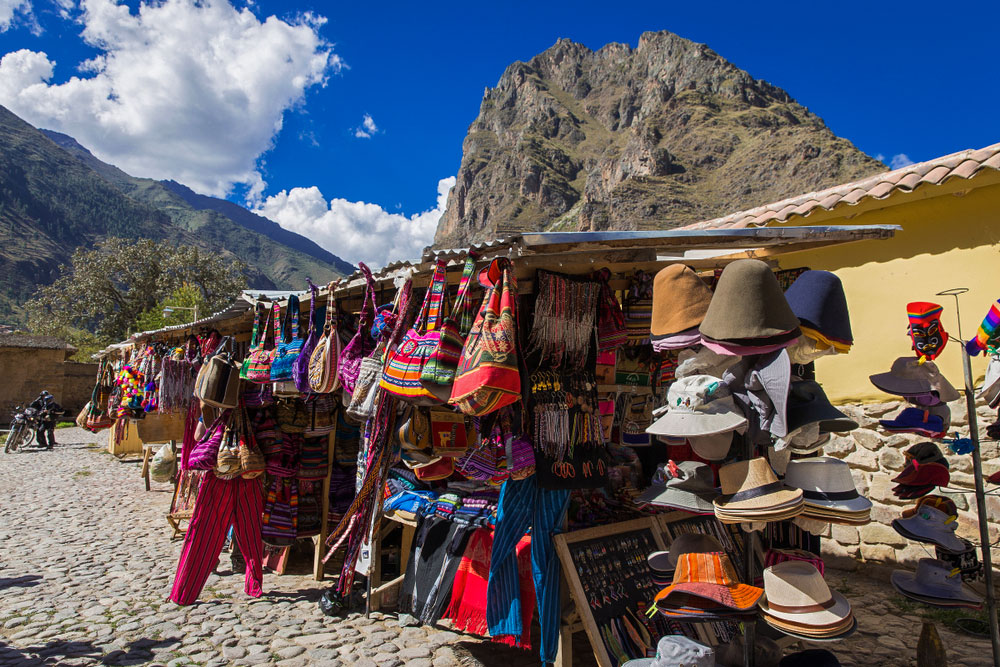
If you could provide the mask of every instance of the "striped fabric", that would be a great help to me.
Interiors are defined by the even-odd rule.
[[[665,610],[670,610],[672,594],[687,607],[689,612],[693,609],[691,596],[696,596],[731,609],[746,610],[753,608],[764,591],[760,588],[740,583],[729,557],[720,551],[712,553],[695,553],[683,554],[678,561],[672,584],[658,593],[653,600],[656,605]]]
[[[516,546],[530,527],[532,533],[531,560],[541,635],[540,656],[543,663],[554,662],[558,646],[560,619],[560,583],[559,562],[553,546],[551,536],[561,531],[562,521],[568,506],[569,490],[548,490],[539,488],[533,476],[523,480],[506,480],[500,495],[489,576],[487,598],[487,620],[491,636],[511,635],[517,643],[527,632],[523,625],[516,551]]]
[[[975,337],[966,343],[966,349],[971,356],[975,356],[986,350],[991,342],[995,345],[998,337],[1000,337],[1000,299],[996,303],[992,304],[990,309],[986,316],[978,328]]]
[[[263,546],[261,532],[262,490],[260,481],[243,479],[221,480],[208,472],[198,491],[197,502],[186,534],[171,593],[169,599],[182,606],[194,603],[218,562],[229,528],[233,526],[236,539],[246,562],[245,587],[246,594],[254,598],[262,596],[262,578]]]
[[[263,508],[263,518],[262,533],[263,541],[272,546],[287,546],[293,544],[297,535],[298,503],[298,480],[294,478],[273,478],[269,485],[266,499]]]
[[[638,345],[648,343],[650,339],[650,332],[652,317],[653,289],[653,277],[640,270],[632,278],[632,283],[626,295],[624,302],[625,323],[629,345]]]
[[[300,452],[298,474],[298,480],[321,480],[326,477],[327,471],[328,437],[324,436],[317,438],[308,438],[303,440]]]

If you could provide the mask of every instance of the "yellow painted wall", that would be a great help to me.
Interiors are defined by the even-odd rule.
[[[886,200],[863,207],[847,207],[841,211],[794,219],[795,225],[896,224],[904,228],[891,240],[862,242],[782,256],[778,262],[783,269],[799,266],[835,271],[844,283],[856,345],[850,353],[817,361],[817,375],[833,402],[884,400],[890,398],[873,387],[867,376],[887,370],[896,356],[913,355],[907,330],[906,303],[913,301],[932,301],[944,306],[942,321],[951,338],[938,361],[943,373],[959,389],[964,383],[954,297],[935,297],[936,293],[952,287],[968,287],[971,291],[961,297],[962,335],[971,339],[991,304],[1000,297],[1000,180],[992,172],[970,181],[955,179],[945,186],[924,186],[911,194],[895,195]],[[973,358],[973,373],[978,384],[985,370],[986,357]],[[981,179],[989,184],[974,188]]]

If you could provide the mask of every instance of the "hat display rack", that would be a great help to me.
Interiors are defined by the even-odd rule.
[[[848,601],[825,584],[821,559],[814,553],[798,549],[770,551],[760,572],[759,540],[776,549],[782,544],[780,528],[791,528],[790,519],[804,519],[808,526],[835,523],[858,526],[870,522],[871,501],[859,495],[846,462],[815,455],[832,433],[854,430],[859,425],[833,406],[812,376],[811,362],[822,356],[848,352],[853,344],[845,295],[839,278],[827,271],[798,270],[793,283],[783,290],[772,268],[756,260],[739,260],[718,273],[712,295],[693,271],[675,266],[658,274],[654,281],[653,348],[680,349],[675,381],[667,389],[666,405],[654,410],[648,433],[662,439],[684,441],[698,458],[717,464],[721,493],[702,480],[713,473],[704,462],[669,461],[637,501],[704,515],[709,504],[718,524],[741,524],[743,545],[736,563],[717,548],[685,544],[677,537],[668,552],[652,554],[649,562],[657,583],[667,584],[656,597],[651,608],[670,618],[709,621],[724,617],[741,621],[743,637],[738,648],[745,666],[755,667],[757,656],[754,647],[768,638],[757,635],[757,620],[793,639],[830,642],[847,637],[858,627]],[[657,319],[655,290],[661,286],[685,292],[676,311]]]
[[[970,353],[965,345],[960,343],[964,340],[961,328],[960,301],[959,297],[970,290],[960,286],[940,292],[936,296],[951,296],[955,299],[956,315],[963,366],[966,404],[968,413],[970,436],[973,446],[971,451],[979,527],[986,592],[986,607],[991,638],[994,667],[1000,667],[1000,625],[997,614],[997,602],[993,582],[992,556],[988,522],[980,445]]]
[[[900,499],[916,499],[916,504],[892,522],[893,529],[906,539],[922,544],[935,546],[937,558],[922,558],[915,571],[895,570],[891,578],[892,585],[901,595],[928,605],[945,608],[983,608],[983,599],[962,581],[964,574],[979,571],[975,545],[956,536],[958,512],[954,502],[947,497],[931,494],[936,487],[951,493],[973,493],[976,499],[982,573],[985,585],[985,603],[992,646],[992,665],[1000,667],[1000,630],[993,579],[991,546],[985,500],[986,496],[982,466],[976,399],[970,357],[986,349],[1000,325],[1000,309],[994,304],[975,337],[966,344],[961,327],[960,296],[968,292],[969,288],[959,287],[938,292],[936,296],[954,297],[958,330],[957,347],[961,349],[966,407],[968,415],[969,437],[945,440],[950,423],[950,413],[946,404],[962,397],[941,373],[933,361],[943,352],[949,339],[940,322],[942,306],[928,302],[912,302],[907,305],[908,327],[915,356],[896,359],[889,372],[872,375],[869,380],[880,390],[905,398],[909,404],[895,418],[879,420],[885,431],[913,433],[948,443],[954,454],[971,454],[974,482],[974,490],[949,488],[950,478],[948,461],[937,444],[930,440],[913,445],[905,451],[906,465],[893,481],[899,484],[892,491]],[[979,397],[984,397],[990,386],[990,370],[987,381]]]

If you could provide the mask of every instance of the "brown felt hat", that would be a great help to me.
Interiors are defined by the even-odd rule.
[[[691,268],[682,264],[673,264],[659,271],[654,278],[651,329],[651,334],[653,338],[673,335],[699,326],[704,318],[713,297],[711,289]]]
[[[703,336],[716,341],[738,341],[745,346],[751,338],[762,342],[767,339],[782,337],[783,341],[789,334],[800,335],[799,322],[788,303],[781,288],[770,267],[763,261],[751,259],[734,261],[724,269],[719,279],[714,295],[699,329]]]

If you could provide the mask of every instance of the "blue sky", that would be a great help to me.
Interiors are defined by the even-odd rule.
[[[752,75],[779,85],[869,155],[916,161],[1000,141],[996,120],[1000,97],[992,34],[999,17],[996,2],[943,13],[941,3],[790,3],[765,11],[759,3],[573,2],[429,3],[235,2],[214,1],[212,11],[183,0],[159,1],[139,14],[138,3],[128,2],[128,13],[111,0],[0,0],[0,87],[0,101],[31,123],[71,133],[100,156],[139,176],[172,177],[204,192],[248,200],[284,225],[315,236],[345,258],[383,261],[414,253],[432,232],[448,186],[459,167],[463,135],[477,114],[484,87],[494,85],[509,62],[529,59],[564,36],[596,49],[611,41],[635,44],[643,31],[666,29],[710,47]],[[399,239],[384,251],[370,251],[372,234]]]

